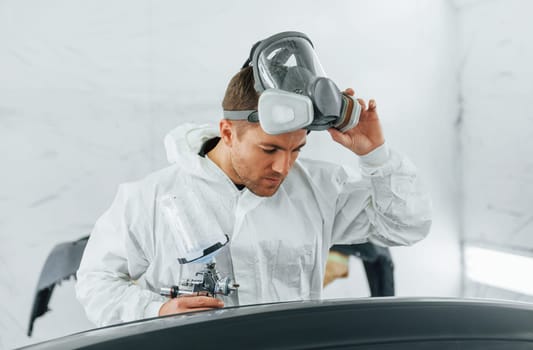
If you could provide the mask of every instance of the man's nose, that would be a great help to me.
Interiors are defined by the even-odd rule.
[[[288,152],[278,152],[277,156],[273,164],[272,169],[276,172],[281,174],[285,177],[287,175],[291,167],[293,162],[291,154]]]

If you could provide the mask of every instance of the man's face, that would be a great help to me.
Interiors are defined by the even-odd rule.
[[[231,150],[231,163],[234,172],[240,183],[244,185],[255,194],[259,196],[270,196],[274,195],[285,178],[288,174],[298,156],[301,148],[305,145],[307,132],[302,129],[293,132],[276,135],[271,135],[267,134],[258,126],[248,128],[240,133],[240,135],[234,134]]]

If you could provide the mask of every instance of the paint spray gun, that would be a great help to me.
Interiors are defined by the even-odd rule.
[[[216,270],[214,262],[205,263],[205,267],[201,271],[197,272],[195,277],[182,280],[179,285],[175,286],[161,288],[160,294],[172,298],[182,295],[191,295],[205,293],[209,296],[223,295],[226,296],[235,291],[236,291],[239,286],[238,284],[234,283],[231,277],[220,278],[220,276]]]
[[[196,273],[193,277],[184,279],[177,285],[161,288],[160,293],[161,295],[173,298],[183,295],[206,294],[214,297],[218,295],[227,296],[236,291],[239,286],[232,277],[228,276],[223,278],[216,269],[213,258],[229,241],[229,236],[213,229],[208,220],[198,219],[199,213],[203,212],[200,195],[190,190],[180,195],[168,194],[162,197],[159,202],[169,233],[181,238],[177,241],[177,250],[179,255],[177,259],[180,264],[197,263],[205,263],[204,268]],[[186,206],[178,206],[178,201],[185,201]]]

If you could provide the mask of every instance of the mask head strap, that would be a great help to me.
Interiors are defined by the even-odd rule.
[[[224,110],[223,113],[224,118],[230,120],[246,120],[250,122],[257,122],[259,121],[258,112],[257,110],[240,110],[232,111]]]
[[[242,69],[248,67],[252,61],[254,52],[257,47],[262,41],[257,41],[252,47],[249,56],[241,68]]]

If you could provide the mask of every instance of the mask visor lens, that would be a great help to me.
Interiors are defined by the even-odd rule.
[[[260,52],[257,58],[257,66],[260,78],[264,89],[274,88],[301,94],[304,90],[306,85],[317,77],[325,77],[326,75],[310,42],[304,38],[300,37],[285,37],[271,43]]]

